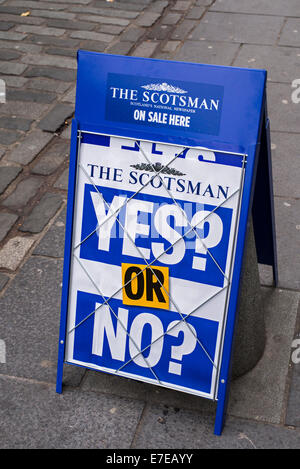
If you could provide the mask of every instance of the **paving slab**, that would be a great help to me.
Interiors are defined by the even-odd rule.
[[[186,40],[180,50],[176,53],[175,58],[177,60],[200,63],[222,65],[228,66],[232,63],[237,52],[239,48],[239,44],[232,44],[228,43],[224,44],[219,42],[196,41]]]
[[[106,449],[115,448],[121,449],[130,447],[143,407],[143,403],[136,401],[91,393],[74,392],[66,389],[61,395],[56,394],[54,385],[40,384],[0,377],[1,395],[0,417],[1,425],[1,447],[12,449]]]
[[[268,74],[268,80],[273,82],[286,83],[290,84],[293,77],[297,77],[299,74],[299,66],[300,48],[271,46],[253,45],[243,44],[234,62],[234,66],[241,67],[267,70]]]
[[[34,174],[45,175],[49,175],[59,168],[60,165],[68,158],[69,154],[69,144],[64,139],[56,138],[50,146],[45,149],[38,159],[38,160],[31,169]]]
[[[294,430],[279,426],[270,425],[229,417],[227,421],[221,437],[213,435],[214,421],[214,417],[210,414],[204,414],[196,411],[180,410],[167,406],[148,405],[143,415],[143,419],[133,445],[134,448],[153,449],[222,449],[294,449],[299,448],[300,442],[300,434],[299,430]]]
[[[28,203],[36,194],[38,190],[41,186],[43,182],[43,179],[38,177],[31,177],[26,178],[19,182],[15,189],[2,203],[2,205],[9,208],[13,208],[20,209]]]
[[[57,258],[64,258],[64,244],[65,234],[66,212],[66,208],[64,208],[59,215],[55,220],[53,224],[47,232],[35,249],[33,254],[40,255]]]
[[[298,133],[299,131],[299,115],[300,109],[299,104],[292,103],[291,97],[292,91],[291,84],[272,83],[268,83],[267,86],[268,112],[269,110],[270,125],[271,131],[293,132]],[[294,78],[296,77],[291,77],[291,83]]]
[[[1,325],[0,332],[1,339],[5,340],[6,346],[6,364],[1,364],[0,374],[37,380],[52,383],[56,383],[56,372],[60,311],[62,271],[62,261],[60,260],[32,257],[22,266],[18,274],[10,284],[0,302]],[[64,369],[64,384],[79,385],[84,373],[83,369],[67,365]]]
[[[293,18],[289,18],[285,24],[280,36],[279,43],[279,45],[286,45],[296,47],[300,47],[300,18],[298,19]]]
[[[300,5],[298,0],[289,0],[288,2],[284,2],[281,0],[264,0],[263,2],[260,0],[225,0],[216,0],[210,8],[212,10],[237,13],[237,12],[244,13],[267,15],[292,16],[300,16]]]
[[[26,165],[30,163],[50,141],[52,139],[52,135],[37,129],[26,135],[26,136],[21,143],[13,149],[6,159],[23,165]]]
[[[286,386],[286,382],[289,370],[291,346],[296,322],[300,293],[293,292],[270,288],[262,288],[263,309],[265,317],[266,331],[266,344],[264,354],[254,369],[244,375],[232,381],[229,406],[228,410],[229,414],[238,417],[280,424],[284,410],[284,401]]]
[[[279,132],[271,132],[273,182],[274,192],[275,196],[298,198],[300,198],[300,189],[299,185],[300,177],[300,134],[295,134]]]
[[[33,209],[30,214],[26,216],[24,222],[19,228],[20,231],[34,233],[40,233],[43,229],[56,213],[60,207],[62,203],[62,198],[60,194],[56,194],[47,192],[42,197],[37,205]]]
[[[23,260],[27,253],[29,251],[35,240],[34,238],[30,237],[23,237],[17,236],[10,239],[3,247],[0,252],[0,267],[11,271],[15,271]]]
[[[217,41],[238,43],[261,44],[275,44],[285,19],[278,17],[274,17],[255,15],[239,14],[223,13],[207,12],[200,23],[189,37],[189,39],[198,40],[204,39],[210,41]]]
[[[54,132],[60,127],[64,124],[66,118],[70,117],[74,111],[74,107],[68,104],[58,103],[39,123],[38,126],[43,130],[49,132]]]
[[[17,220],[18,218],[17,214],[5,212],[0,212],[0,242],[2,242],[11,229]]]
[[[0,194],[4,193],[4,192],[7,188],[17,177],[21,172],[22,170],[20,167],[16,166],[0,166]]]
[[[300,274],[299,270],[300,254],[299,246],[300,228],[299,219],[300,221],[300,203],[299,199],[294,199],[286,197],[275,197],[275,218],[276,230],[277,248],[279,279],[279,287],[295,290],[300,290]],[[265,285],[272,285],[272,278],[270,268],[266,266],[260,266],[261,283]]]
[[[295,336],[297,340],[297,349],[293,348],[291,351],[297,355],[294,359],[295,363],[291,365],[293,366],[291,381],[290,386],[288,403],[286,417],[285,421],[287,425],[298,427],[300,427],[300,414],[299,410],[300,406],[300,361],[299,363],[300,352],[299,350],[300,330],[299,333]]]

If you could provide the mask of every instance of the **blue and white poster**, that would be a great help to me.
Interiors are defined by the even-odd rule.
[[[178,390],[212,399],[216,398],[230,286],[230,279],[235,250],[236,231],[243,180],[243,158],[238,155],[151,141],[82,132],[78,155],[69,292],[65,357],[66,362]],[[213,117],[209,125],[212,133],[218,131],[218,118]],[[216,104],[222,95],[222,87],[215,87],[213,98]],[[113,89],[110,100],[119,92]],[[114,87],[112,74],[109,86]]]

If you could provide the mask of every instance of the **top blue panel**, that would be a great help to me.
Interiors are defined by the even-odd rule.
[[[78,68],[76,106],[76,118],[81,130],[91,131],[142,139],[189,145],[199,145],[211,148],[242,152],[246,151],[248,147],[257,143],[261,113],[265,94],[266,71],[180,62],[117,56],[84,51],[78,51]]]

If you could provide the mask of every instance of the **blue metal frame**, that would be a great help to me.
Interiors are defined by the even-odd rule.
[[[107,55],[83,51],[78,51],[78,63],[76,111],[72,127],[70,165],[63,281],[56,392],[62,393],[62,384],[68,304],[69,280],[70,275],[74,202],[76,183],[78,136],[79,130],[126,137],[144,140],[157,141],[187,146],[200,146],[248,154],[245,172],[244,187],[241,204],[235,257],[224,338],[218,386],[217,407],[215,423],[215,434],[220,435],[224,426],[230,383],[233,344],[237,317],[236,311],[239,297],[240,277],[243,261],[249,217],[252,209],[258,259],[272,265],[275,282],[277,282],[277,267],[270,145],[270,140],[266,104],[266,72],[261,70],[253,70],[225,67]],[[122,74],[124,69],[127,74],[137,75],[137,70],[142,70],[142,75],[155,79],[178,80],[186,81],[187,75],[191,81],[224,85],[225,92],[222,124],[219,134],[212,137],[204,134],[187,131],[181,133],[160,129],[156,130],[131,124],[106,121],[104,116],[105,100],[105,85],[108,71]],[[260,217],[264,216],[264,229],[261,228]],[[269,247],[268,254],[264,254],[267,242]],[[260,208],[259,201],[265,201],[265,205]]]
[[[77,158],[78,154],[78,122],[73,118],[72,123],[70,158],[69,170],[68,191],[65,240],[64,260],[63,277],[61,304],[61,314],[59,338],[58,357],[56,391],[58,393],[62,393],[63,369],[65,350],[67,315],[68,309],[70,270],[71,266],[72,248],[73,220],[74,206],[76,183]]]

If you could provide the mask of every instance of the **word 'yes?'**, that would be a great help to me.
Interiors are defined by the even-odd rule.
[[[153,202],[137,199],[133,199],[126,205],[127,196],[114,196],[110,205],[104,201],[102,194],[95,192],[91,192],[91,196],[98,223],[98,249],[109,252],[113,226],[116,222],[116,217],[121,209],[125,207],[126,212],[125,216],[124,233],[122,250],[122,254],[127,256],[144,258],[148,260],[151,256],[151,249],[154,256],[162,263],[169,265],[178,264],[184,258],[186,251],[186,242],[179,232],[172,228],[168,222],[171,216],[173,218],[176,226],[190,230],[195,227],[200,230],[204,230],[204,224],[208,224],[209,228],[205,238],[203,235],[196,238],[195,249],[195,254],[207,255],[207,250],[219,244],[222,238],[223,232],[223,225],[222,220],[218,214],[209,212],[205,209],[197,211],[189,222],[181,209],[175,204],[165,204],[158,207]],[[172,251],[164,253],[165,249],[164,243],[160,242],[151,242],[151,248],[141,247],[137,248],[134,243],[138,235],[149,236],[150,232],[150,224],[143,223],[138,220],[141,213],[152,216],[155,229],[164,239],[173,245]],[[205,271],[207,258],[194,255],[192,262],[192,269],[201,270]]]

